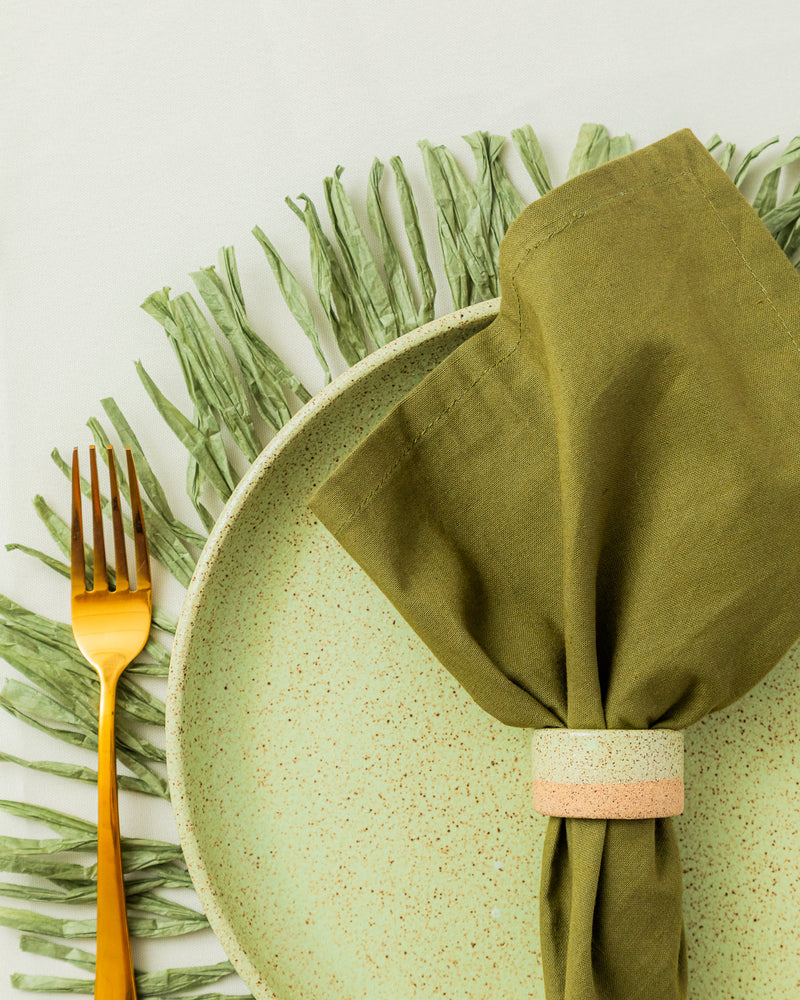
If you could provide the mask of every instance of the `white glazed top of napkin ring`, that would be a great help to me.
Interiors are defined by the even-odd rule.
[[[684,799],[683,770],[684,732],[664,729],[642,730],[580,730],[564,728],[535,730],[533,734],[533,785],[534,807],[540,814],[563,817],[620,819],[643,819],[678,815],[683,811]]]

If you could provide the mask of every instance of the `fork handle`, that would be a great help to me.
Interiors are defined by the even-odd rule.
[[[117,790],[115,728],[116,677],[109,678],[101,676],[98,754],[98,786],[97,941],[94,1000],[136,1000],[135,986],[126,913],[125,891],[122,872]]]

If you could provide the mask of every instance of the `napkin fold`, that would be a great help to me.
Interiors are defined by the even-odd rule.
[[[686,129],[568,181],[528,206],[508,230],[500,249],[501,306],[498,317],[433,370],[333,472],[309,501],[312,509],[480,706],[510,726],[591,729],[684,728],[739,698],[775,665],[800,634],[800,277],[746,200],[692,132]],[[672,820],[551,819],[545,840],[541,889],[541,947],[547,996],[553,1000],[679,1000],[688,991],[681,864]]]

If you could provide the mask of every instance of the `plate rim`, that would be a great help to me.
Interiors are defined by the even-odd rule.
[[[204,587],[218,557],[220,549],[248,498],[260,484],[283,451],[317,415],[328,407],[355,382],[428,341],[462,326],[470,326],[484,319],[490,322],[500,313],[500,298],[494,298],[451,312],[411,331],[375,350],[322,388],[270,440],[239,481],[213,527],[197,561],[182,605],[171,653],[167,688],[165,730],[166,763],[171,805],[180,843],[190,877],[212,931],[244,983],[252,989],[257,985],[266,989],[265,998],[279,1000],[242,948],[222,908],[201,856],[186,800],[181,715],[188,665],[186,657],[195,613],[203,597]]]

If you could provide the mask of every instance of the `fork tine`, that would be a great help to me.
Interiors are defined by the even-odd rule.
[[[130,503],[133,522],[137,573],[136,590],[148,589],[151,587],[151,573],[148,548],[144,525],[143,513],[137,478],[131,449],[126,446],[126,453],[129,477]]]
[[[94,582],[93,587],[95,591],[108,589],[108,579],[103,530],[101,505],[97,467],[96,452],[94,446],[90,446],[91,487],[92,491],[93,536],[94,554]]]
[[[108,444],[107,451],[110,487],[116,572],[116,591],[129,590],[129,578],[123,525],[120,505],[115,461],[113,447]]]
[[[82,509],[79,468],[78,451],[77,447],[73,450],[72,473],[72,517],[71,540],[71,589],[73,595],[86,591],[85,572],[85,562],[82,517]]]

